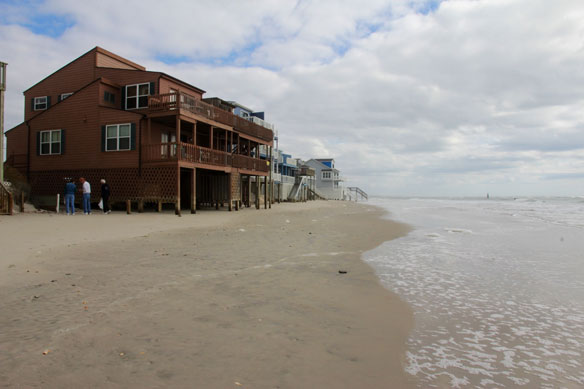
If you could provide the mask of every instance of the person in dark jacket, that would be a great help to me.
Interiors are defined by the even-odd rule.
[[[67,179],[67,182],[65,186],[65,194],[66,214],[69,215],[75,215],[75,193],[77,192],[77,188],[73,180],[74,179]]]
[[[105,179],[101,179],[101,194],[103,205],[103,210],[104,214],[109,214],[111,211],[109,207],[109,203],[110,189],[109,184],[107,184]]]

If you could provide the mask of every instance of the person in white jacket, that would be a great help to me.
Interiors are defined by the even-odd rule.
[[[82,176],[79,180],[82,184],[83,200],[83,204],[84,214],[87,215],[91,214],[91,206],[90,201],[91,191],[91,187],[89,182],[85,180]]]

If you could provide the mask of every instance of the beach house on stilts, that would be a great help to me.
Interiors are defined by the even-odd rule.
[[[343,183],[344,179],[341,175],[339,170],[335,168],[335,161],[331,158],[325,158],[323,159],[311,159],[304,163],[315,171],[316,183],[315,192],[321,197],[332,200],[345,200],[346,195]]]
[[[273,130],[264,125],[263,118],[250,119],[234,114],[235,105],[218,98],[203,99],[204,90],[162,72],[147,71],[144,67],[101,48],[96,47],[23,92],[26,100],[24,122],[7,132],[7,163],[27,177],[33,196],[53,195],[62,191],[65,178],[85,177],[97,189],[100,178],[106,178],[112,189],[111,202],[132,201],[141,209],[145,203],[155,203],[159,210],[163,203],[172,203],[179,214],[183,210],[196,211],[197,207],[210,206],[217,208],[223,205],[237,209],[244,203],[249,205],[252,193],[259,208],[260,184],[268,188],[269,167],[266,159],[260,158],[260,146],[270,154],[273,143]],[[98,202],[100,190],[93,190],[92,201]],[[264,206],[269,199],[268,192],[264,189]]]

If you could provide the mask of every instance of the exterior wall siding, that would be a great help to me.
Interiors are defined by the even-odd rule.
[[[96,109],[100,88],[97,82],[79,93],[70,97],[44,114],[36,120],[30,122],[31,129],[30,138],[31,145],[30,162],[30,171],[61,169],[68,167],[92,169],[100,167],[106,168],[123,167],[138,167],[138,150],[111,152],[101,152],[102,136],[101,126],[109,124],[136,123],[137,132],[140,127],[141,115],[132,112],[102,107]],[[65,130],[65,149],[62,155],[38,155],[37,148],[37,135],[39,131],[61,129]]]
[[[114,58],[103,53],[97,52],[96,55],[96,67],[114,68],[125,69],[136,70],[135,68]]]
[[[8,158],[12,155],[18,155],[27,153],[27,127],[25,123],[22,123],[16,127],[15,127],[6,133],[6,157]]]
[[[31,99],[35,97],[47,96],[51,96],[51,105],[57,104],[59,94],[76,92],[96,79],[94,72],[95,52],[90,52],[67,65],[61,69],[24,92],[25,100],[25,121],[26,121],[45,111],[33,111],[31,105]]]

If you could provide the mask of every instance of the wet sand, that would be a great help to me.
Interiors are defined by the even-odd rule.
[[[320,201],[298,204],[275,204],[271,210],[242,209],[238,212],[204,211],[179,218],[167,213],[75,215],[26,214],[0,218],[0,240],[2,251],[0,262],[0,387],[65,388],[69,387],[282,388],[407,388],[415,385],[404,371],[406,337],[413,324],[412,309],[380,285],[372,269],[359,259],[361,254],[387,240],[404,235],[409,227],[380,218],[381,210],[370,206],[345,202]]]

